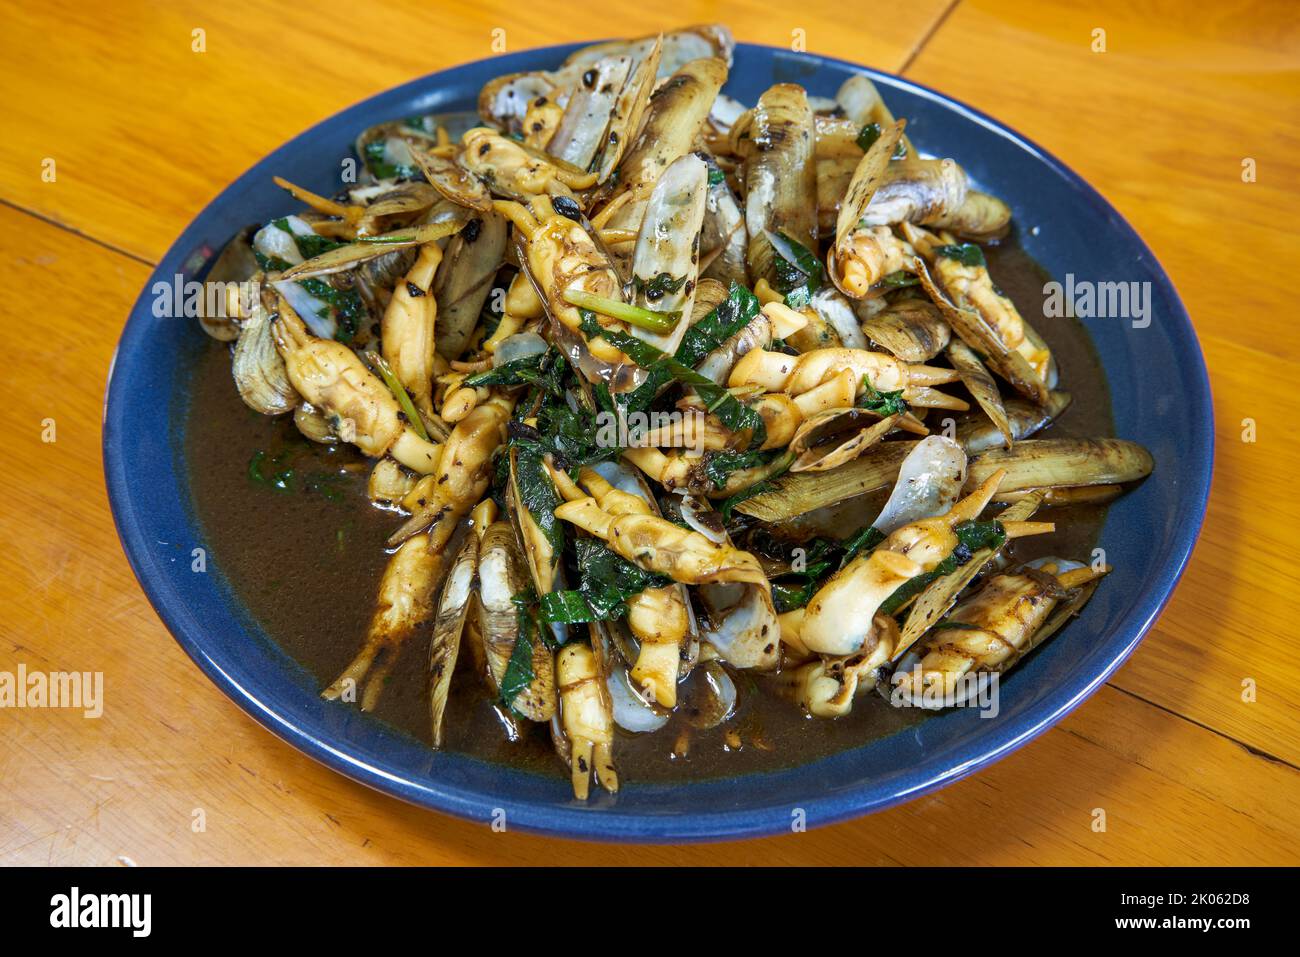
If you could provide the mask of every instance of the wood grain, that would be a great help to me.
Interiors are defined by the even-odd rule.
[[[886,16],[845,21],[843,5],[800,4],[796,16],[758,3],[685,3],[675,22],[724,18],[742,38],[780,44],[804,28],[809,49],[891,69],[915,59],[906,73],[1006,120],[1077,168],[1133,222],[1171,273],[1194,319],[1212,372],[1218,429],[1216,478],[1205,530],[1185,580],[1149,638],[1110,684],[1057,727],[995,766],[933,795],[867,819],[767,840],[688,848],[595,846],[514,834],[421,811],[352,783],[291,750],[250,720],[200,675],[159,623],[130,574],[108,516],[98,451],[103,386],[122,321],[155,260],[203,203],[260,156],[307,125],[366,95],[439,67],[485,55],[491,28],[504,24],[511,49],[587,36],[643,32],[662,26],[654,11],[607,3],[608,16],[574,23],[565,6],[546,0],[518,10],[501,4],[400,4],[376,27],[363,30],[351,5],[326,1],[306,20],[301,5],[127,4],[97,23],[62,3],[4,7],[5,134],[0,151],[0,254],[6,291],[0,317],[32,334],[14,337],[0,419],[10,443],[0,508],[0,668],[103,670],[108,705],[96,721],[65,710],[0,710],[0,863],[123,863],[806,864],[1259,864],[1294,863],[1300,855],[1300,666],[1289,652],[1299,586],[1293,555],[1300,508],[1289,491],[1300,463],[1300,435],[1285,392],[1300,376],[1290,303],[1290,229],[1297,220],[1295,116],[1300,105],[1300,29],[1284,4],[1231,2],[1210,8],[1107,0],[1080,14],[1069,4],[959,2],[897,6]],[[190,53],[190,29],[207,29],[208,53]],[[40,181],[44,156],[58,159],[57,183]],[[1241,182],[1242,158],[1257,160],[1258,182]],[[1094,28],[1106,29],[1107,53],[1090,51]],[[1242,420],[1254,419],[1258,441],[1242,442]],[[56,420],[56,442],[40,439],[47,418]],[[1253,679],[1257,700],[1243,701],[1242,680]],[[430,34],[424,45],[395,40]]]
[[[1035,4],[1032,18],[1026,7],[963,0],[918,56],[908,76],[956,95],[993,114],[1065,160],[1100,190],[1139,231],[1165,266],[1192,316],[1210,368],[1216,415],[1216,476],[1202,542],[1172,603],[1138,656],[1113,679],[1116,685],[1295,764],[1300,763],[1300,704],[1295,696],[1300,662],[1283,650],[1292,631],[1300,573],[1291,557],[1300,506],[1284,492],[1296,474],[1297,422],[1284,391],[1295,381],[1300,344],[1294,325],[1291,284],[1268,264],[1294,258],[1293,224],[1300,216],[1300,153],[1295,129],[1269,118],[1300,115],[1300,27],[1284,5],[1236,1],[1195,14],[1175,3]],[[1241,699],[1244,679],[1254,679],[1259,695],[1252,704]],[[1244,158],[1256,161],[1257,182],[1242,182]],[[1245,419],[1256,421],[1258,441],[1242,441]],[[1093,30],[1105,30],[1106,52],[1093,52]]]
[[[797,18],[773,15],[761,0],[678,3],[667,22],[659,8],[620,2],[615,18],[575,16],[572,5],[404,0],[372,13],[342,0],[313,3],[114,3],[111,19],[87,16],[77,0],[56,0],[38,5],[3,0],[6,136],[0,140],[0,196],[155,263],[187,223],[227,184],[286,140],[343,108],[393,86],[440,69],[493,55],[493,30],[503,30],[506,51],[615,35],[638,35],[695,22],[728,22],[741,40],[790,47],[798,29],[808,48],[892,70],[905,63],[949,1],[919,0],[867,30],[845,31],[838,2],[801,3]],[[42,161],[56,160],[57,183],[42,181]],[[205,30],[206,53],[191,50],[194,29]]]

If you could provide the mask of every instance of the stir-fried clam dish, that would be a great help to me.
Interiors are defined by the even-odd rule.
[[[750,693],[814,720],[846,719],[854,709],[959,707],[972,678],[1003,674],[1078,612],[1110,569],[1087,543],[1061,536],[1072,513],[1111,501],[1151,472],[1151,456],[1134,442],[1048,430],[1071,405],[1068,364],[1020,311],[990,268],[1012,225],[1008,203],[973,186],[957,157],[931,156],[861,74],[828,91],[779,82],[748,104],[723,95],[734,45],[726,28],[709,26],[583,48],[551,71],[500,76],[483,87],[476,112],[399,119],[361,132],[354,145],[357,175],[328,197],[277,177],[300,211],[245,230],[222,254],[209,279],[233,280],[225,309],[203,315],[204,330],[231,346],[235,387],[247,407],[293,424],[316,448],[342,450],[368,472],[369,504],[391,523],[382,577],[363,583],[372,612],[351,661],[321,693],[344,708],[376,709],[392,676],[416,668],[426,675],[429,740],[438,749],[461,717],[452,685],[472,684],[495,710],[496,752],[523,738],[549,737],[579,796],[618,789],[628,742],[658,733],[679,757],[689,753],[691,729],[721,728],[731,749],[763,744],[727,726]],[[254,479],[276,481],[271,461],[247,467]],[[1035,546],[1069,541],[1075,550],[1053,555]]]

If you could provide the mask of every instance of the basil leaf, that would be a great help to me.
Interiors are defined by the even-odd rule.
[[[784,303],[791,309],[799,310],[808,305],[811,301],[813,291],[806,282],[788,291],[784,297]]]
[[[974,553],[980,549],[998,547],[1006,540],[1005,531],[1000,522],[994,520],[986,522],[971,521],[960,523],[952,529],[959,543],[952,553],[937,565],[932,571],[921,574],[898,587],[880,606],[880,610],[888,614],[892,614],[927,587],[933,581],[949,574],[969,561]]]
[[[782,450],[773,450],[769,451],[733,452],[724,451],[714,452],[708,456],[702,470],[703,474],[712,481],[715,489],[723,489],[732,473],[757,467],[771,462]]]
[[[515,602],[518,627],[518,636],[500,684],[500,699],[503,705],[513,709],[513,701],[531,685],[535,677],[532,664],[532,658],[535,638],[533,620],[528,608],[533,596],[529,590],[511,598]]]
[[[842,568],[864,552],[870,552],[883,542],[886,536],[873,526],[868,526],[857,533],[840,546],[845,550],[838,567]]]
[[[301,234],[294,232],[285,216],[271,221],[270,225],[274,226],[287,234],[292,238],[297,249],[304,260],[309,260],[328,251],[341,247],[346,244],[319,235],[314,232]],[[271,257],[279,261],[277,257]]]
[[[542,598],[542,611],[547,621],[570,623],[611,620],[626,614],[626,601],[649,588],[663,587],[671,583],[671,578],[646,571],[614,552],[598,539],[584,538],[574,542],[575,560],[582,577],[579,589],[553,593]]]
[[[515,474],[520,506],[524,507],[557,553],[564,548],[563,523],[555,517],[554,512],[562,502],[545,467],[540,450],[520,443],[513,450],[515,457]],[[511,430],[522,423],[510,422]]]
[[[878,123],[872,122],[864,125],[861,129],[856,139],[857,144],[861,147],[864,152],[868,151],[880,137],[882,130]]]
[[[885,276],[875,283],[875,287],[893,289],[911,287],[920,283],[919,277],[905,270],[898,270]]]
[[[880,137],[882,130],[878,123],[872,122],[863,126],[856,139],[857,144],[862,148],[864,152],[868,151]],[[890,159],[898,160],[906,157],[906,143],[901,136]]]
[[[363,159],[368,170],[378,179],[411,179],[420,175],[420,171],[408,166],[391,163],[386,157],[386,139],[376,139],[365,144]]]
[[[549,593],[540,597],[540,612],[545,622],[571,624],[584,623],[597,620],[580,591],[566,590]]]
[[[726,389],[656,348],[629,334],[600,326],[592,312],[582,310],[581,332],[589,339],[600,335],[654,376],[658,369],[685,385],[693,387],[704,402],[707,410],[715,415],[732,432],[750,430],[752,446],[761,445],[766,437],[766,427],[760,415],[742,403]]]
[[[907,412],[909,407],[902,397],[904,390],[890,391],[879,391],[872,386],[868,377],[863,375],[864,394],[857,402],[858,407],[865,409],[884,417]]]
[[[685,332],[675,354],[677,361],[686,366],[693,368],[708,355],[745,327],[759,315],[761,305],[757,297],[744,285],[733,282],[729,290],[728,297],[706,316]]]
[[[644,295],[647,300],[655,301],[670,293],[675,293],[683,287],[687,279],[685,275],[674,277],[666,272],[662,272],[648,280],[644,280],[639,277],[634,277],[634,287]]]
[[[815,593],[816,589],[816,581],[807,581],[797,585],[778,583],[772,584],[772,596],[775,609],[779,614],[805,607]]]
[[[509,387],[527,384],[539,384],[547,392],[557,396],[563,394],[561,379],[564,368],[561,355],[552,349],[545,352],[512,360],[492,369],[467,376],[461,384],[470,387],[493,386]]]
[[[313,297],[326,303],[325,307],[318,311],[322,319],[329,319],[332,312],[336,327],[335,340],[345,343],[350,343],[360,329],[362,320],[366,315],[366,308],[356,288],[339,289],[322,278],[312,277],[295,281]]]
[[[756,296],[742,284],[732,283],[727,298],[699,322],[689,327],[683,336],[674,357],[683,366],[694,368],[709,354],[742,329],[759,314],[761,305]],[[603,395],[602,406],[609,411],[621,410],[624,414],[647,410],[661,389],[674,378],[666,367],[651,368],[648,379],[635,390],[612,397],[602,385],[597,388],[598,400]]]
[[[979,245],[972,243],[942,245],[935,250],[936,257],[953,259],[965,266],[978,267],[987,267],[986,259]]]

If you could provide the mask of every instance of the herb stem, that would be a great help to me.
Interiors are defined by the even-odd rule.
[[[372,351],[366,351],[366,357],[375,368],[401,407],[411,426],[426,443],[431,441],[422,419],[405,387],[398,379],[391,367],[381,355]]]
[[[569,288],[564,291],[563,297],[566,302],[576,307],[593,311],[661,335],[671,332],[678,324],[681,318],[681,311],[656,312],[642,307],[601,296],[579,289]]]

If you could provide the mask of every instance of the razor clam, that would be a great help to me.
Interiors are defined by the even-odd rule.
[[[406,227],[384,234],[361,239],[352,243],[332,248],[308,260],[301,260],[280,274],[275,284],[283,292],[282,284],[296,283],[306,279],[335,275],[388,255],[395,251],[407,249],[444,239],[462,229],[467,218],[462,211],[443,209],[435,219],[417,226]]]
[[[264,301],[260,282],[253,280],[245,306],[247,312],[233,350],[232,372],[237,391],[244,403],[257,412],[267,415],[276,415],[291,411],[303,400],[289,378],[284,360],[277,349],[272,330],[274,316],[270,314]]]
[[[868,343],[851,302],[845,296],[831,285],[821,287],[810,299],[809,304],[819,318],[832,328],[843,346],[855,349],[867,349]]]
[[[594,165],[598,184],[606,182],[617,168],[632,140],[640,129],[654,86],[662,50],[662,39],[656,38],[651,47],[634,67],[615,100]]]
[[[381,578],[374,610],[361,648],[332,684],[320,693],[325,700],[353,700],[357,688],[361,686],[360,707],[362,711],[374,711],[402,648],[424,623],[432,611],[432,598],[442,567],[442,550],[448,540],[436,532],[412,536],[391,555]]]
[[[527,203],[537,196],[550,195],[576,201],[573,191],[587,188],[594,184],[595,176],[557,158],[502,135],[491,128],[477,127],[466,132],[462,140],[464,148],[457,156],[457,161],[471,173],[486,183],[494,194]]]
[[[671,332],[660,334],[635,326],[629,330],[639,338],[665,353],[674,354],[689,325],[696,288],[700,232],[705,207],[708,171],[706,164],[693,154],[687,154],[674,161],[662,174],[651,193],[639,231],[632,263],[633,303],[655,313],[677,314],[678,318]]]
[[[1004,539],[1000,545],[981,549],[973,553],[969,560],[947,575],[934,579],[913,601],[893,653],[894,661],[898,660],[921,636],[938,622],[956,602],[963,591],[993,562],[1001,555],[1009,539]],[[995,516],[999,522],[1027,521],[1042,504],[1042,496],[1031,495]]]
[[[705,58],[686,63],[656,90],[651,97],[641,130],[619,163],[617,177],[603,185],[593,201],[594,209],[622,201],[607,224],[614,228],[639,229],[650,194],[663,171],[680,157],[691,151],[707,117],[711,103],[727,77],[727,64],[723,59]],[[624,193],[630,194],[628,200],[620,200]]]
[[[1007,416],[1007,412],[996,383],[986,369],[976,353],[964,341],[958,340],[950,343],[946,353],[951,365],[960,373],[962,383],[1004,438],[1005,445],[1009,448],[1014,444],[1015,435]]]
[[[205,295],[200,298],[198,318],[204,331],[218,341],[235,341],[239,335],[239,321],[243,313],[243,306],[240,300],[245,295],[241,285],[247,283],[261,270],[252,246],[254,227],[247,227],[230,240],[214,262],[205,279]],[[218,304],[212,302],[207,294],[208,288],[215,284],[223,285],[226,293]],[[217,309],[209,309],[209,305],[218,305]]]
[[[939,237],[920,227],[905,222],[900,229],[916,251],[930,263],[952,305],[961,313],[974,312],[981,320],[971,328],[958,328],[958,321],[949,317],[959,335],[994,340],[982,348],[994,360],[1004,351],[1012,353],[1012,361],[1029,369],[1033,377],[1049,388],[1054,387],[1054,362],[1050,349],[1019,312],[1014,303],[993,283],[982,249],[973,243],[953,244],[948,236]],[[917,269],[926,291],[934,299],[933,282]],[[943,302],[936,301],[942,310],[948,311]],[[967,341],[974,348],[982,343]]]
[[[417,247],[406,246],[365,262],[356,269],[355,286],[371,315],[382,315],[387,308],[397,285],[414,264],[417,253]]]
[[[903,460],[918,443],[911,441],[892,441],[874,446],[861,456],[838,468],[822,473],[787,473],[772,480],[770,490],[735,504],[734,510],[767,523],[780,523],[865,494],[882,490],[893,484]]]
[[[546,595],[557,589],[560,572],[561,553],[551,537],[539,524],[525,503],[529,499],[520,492],[519,447],[511,445],[508,450],[508,483],[506,499],[507,510],[537,595]],[[549,483],[550,479],[542,467],[534,477],[536,481]],[[562,547],[564,537],[557,536]],[[559,494],[552,492],[557,499]]]
[[[381,329],[382,356],[421,414],[432,417],[436,414],[433,403],[434,349],[437,313],[436,303],[431,294],[435,276],[443,259],[443,249],[434,241],[420,246],[416,260],[394,291],[382,318]]]
[[[557,212],[549,203],[538,202],[539,219],[522,207],[514,206],[511,211],[515,221],[516,255],[525,276],[544,305],[549,322],[549,339],[590,383],[605,382],[613,393],[631,390],[645,380],[645,373],[606,340],[598,336],[588,340],[582,329],[583,313],[564,298],[567,292],[577,290],[608,299],[623,300],[623,285],[618,271],[585,216],[580,223]],[[604,316],[596,318],[603,326],[627,332],[626,323]]]
[[[911,362],[927,362],[946,350],[953,334],[938,308],[926,299],[906,298],[892,303],[883,310],[862,319],[861,327],[865,336],[900,359]],[[881,302],[876,300],[860,300],[861,303]]]
[[[663,51],[656,77],[662,80],[677,72],[690,61],[710,57],[718,57],[729,67],[731,63],[735,42],[729,29],[721,24],[702,24],[638,38],[605,42],[582,48],[569,56],[562,65],[562,70],[586,70],[601,58],[624,54],[641,60],[660,39]]]
[[[467,171],[465,167],[448,157],[418,149],[413,151],[413,157],[431,186],[444,198],[458,205],[483,213],[492,209],[491,195],[481,179]]]
[[[591,623],[590,633],[591,647],[596,656],[599,669],[604,676],[614,722],[621,728],[632,733],[648,733],[661,729],[668,721],[671,713],[647,701],[630,677],[627,665],[628,657],[619,650],[621,646],[613,633],[618,630],[624,633],[624,641],[635,642],[627,631],[626,622],[616,620]]]
[[[309,440],[321,444],[334,444],[340,441],[330,422],[322,413],[309,403],[303,401],[294,411],[294,422],[300,433]]]
[[[556,692],[553,656],[540,636],[521,629],[520,616],[512,598],[526,589],[528,581],[523,569],[514,531],[508,523],[498,521],[489,526],[484,533],[480,549],[478,598],[480,627],[493,684],[499,691],[520,640],[530,641],[528,660],[533,678],[507,704],[516,712],[533,721],[542,722],[549,721],[556,708]]]
[[[1136,442],[1102,437],[1098,439],[1035,439],[1019,442],[1011,449],[990,449],[971,459],[966,483],[968,487],[981,483],[999,469],[1007,473],[998,491],[999,501],[1009,493],[1040,489],[1104,485],[1120,485],[1140,480],[1152,471],[1153,461],[1148,451]]]
[[[960,206],[935,217],[930,224],[935,228],[949,230],[961,236],[983,242],[999,239],[1006,233],[1011,217],[1011,211],[1003,201],[989,194],[971,189],[966,194]]]
[[[751,350],[734,367],[727,381],[731,387],[758,386],[769,392],[782,392],[798,397],[821,387],[833,375],[847,371],[852,375],[856,392],[866,392],[868,387],[883,392],[899,391],[911,405],[964,411],[969,407],[964,401],[937,391],[930,387],[959,381],[959,376],[953,369],[906,363],[888,354],[836,346],[810,349],[794,357],[785,353],[759,349]]]
[[[716,57],[725,68],[731,65],[735,42],[729,30],[721,24],[707,24],[632,39],[603,42],[582,48],[570,55],[557,70],[510,74],[495,78],[483,87],[478,97],[478,112],[486,120],[510,133],[519,133],[528,108],[540,97],[567,105],[571,90],[580,84],[585,73],[603,59],[626,57],[638,61],[643,60],[657,43],[661,43],[661,53],[654,79],[662,80],[678,72],[691,61]]]
[[[648,697],[667,709],[676,705],[676,682],[683,662],[693,659],[692,647],[697,639],[688,592],[682,584],[670,584],[662,587],[647,589],[627,600],[627,625],[636,644],[635,656],[628,659],[631,677]],[[602,506],[624,514],[634,512],[661,517],[658,503],[641,473],[623,462],[611,461],[595,464],[583,470],[580,481]]]
[[[584,800],[588,797],[592,775],[608,793],[618,791],[618,780],[612,757],[613,721],[608,693],[600,672],[596,656],[588,645],[578,642],[563,645],[556,654],[555,667],[559,724],[567,744],[561,752],[570,765],[573,790],[576,799]]]
[[[485,120],[511,134],[519,134],[529,106],[540,99],[557,101],[562,103],[567,101],[567,88],[559,86],[570,77],[545,71],[535,71],[499,76],[490,81],[481,88],[477,103],[479,115]]]
[[[835,100],[849,120],[860,129],[873,123],[882,130],[895,124],[895,119],[872,81],[864,75],[856,74],[845,81],[836,93]],[[905,155],[917,155],[905,134],[901,139],[898,151]]]
[[[953,303],[935,284],[924,261],[918,256],[913,265],[924,289],[943,314],[954,332],[973,349],[985,356],[987,363],[1021,394],[1040,405],[1047,403],[1049,396],[1048,387],[1021,353],[1007,346],[1000,335],[977,310]]]
[[[859,219],[859,224],[865,226],[891,225],[904,222],[929,224],[958,210],[964,203],[968,187],[966,174],[953,159],[907,159],[889,164],[880,184]]]
[[[760,311],[752,320],[709,353],[695,367],[697,371],[719,385],[725,384],[734,366],[745,354],[756,348],[765,349],[771,345],[773,338],[773,325],[769,316]],[[697,292],[697,304],[705,292],[705,284],[713,281],[705,280]],[[713,286],[720,291],[725,300],[726,292],[719,283],[713,282]]]
[[[376,196],[364,209],[355,226],[357,238],[379,236],[421,222],[431,209],[443,201],[441,193],[428,184],[420,181],[402,183]]]
[[[975,519],[994,496],[1002,473],[995,474],[942,514],[902,525],[887,535],[874,550],[860,552],[822,583],[807,604],[797,628],[791,627],[797,645],[819,654],[850,655],[860,651],[871,636],[876,611],[892,612],[894,608],[887,602],[900,600],[900,589],[936,570],[962,546],[956,528]],[[1051,525],[1023,526],[1005,529],[1008,535],[1032,535],[1052,530]],[[792,622],[783,621],[783,638]]]
[[[862,408],[830,409],[814,414],[800,425],[788,447],[796,456],[789,469],[793,473],[809,471],[820,472],[837,467],[859,456],[897,427],[900,415],[881,416]]]
[[[734,283],[749,285],[746,261],[747,237],[743,212],[730,185],[711,162],[704,220],[702,225],[700,262],[703,277],[715,279],[728,286]]]
[[[464,352],[478,323],[483,306],[491,290],[493,281],[504,260],[508,234],[506,219],[496,212],[489,212],[471,220],[448,244],[444,264],[439,270],[434,289],[437,306],[437,334],[435,344],[437,353],[445,359],[454,360]]]
[[[707,729],[719,726],[729,720],[736,710],[738,695],[735,684],[725,668],[714,659],[702,663],[683,684],[681,695],[681,710],[687,722],[694,728]]]
[[[546,148],[548,152],[582,169],[589,169],[606,142],[606,135],[618,98],[634,73],[636,62],[630,55],[603,57],[586,70],[579,83],[569,97],[561,120]]]
[[[966,479],[967,455],[955,441],[939,435],[931,435],[917,442],[900,464],[890,496],[872,525],[881,533],[888,534],[902,526],[947,512],[958,499]]]
[[[382,182],[400,179],[412,179],[419,175],[418,166],[412,154],[413,148],[431,148],[438,145],[437,120],[432,116],[425,116],[413,121],[390,121],[367,128],[357,138],[354,144],[355,153],[361,158],[368,180]]]
[[[1050,392],[1047,403],[1040,405],[1021,399],[1010,399],[1003,402],[1013,439],[1017,441],[1030,437],[1048,426],[1062,414],[1071,402],[1071,394],[1061,391]],[[995,425],[982,417],[973,416],[957,424],[956,438],[968,454],[972,456],[1005,445],[1005,438]]]
[[[417,478],[405,470],[392,458],[385,457],[379,460],[371,470],[367,490],[368,497],[374,503],[382,507],[400,508],[399,504],[412,490],[417,482]],[[305,402],[300,408],[309,407]]]
[[[865,693],[872,686],[871,677],[887,662],[891,650],[897,643],[898,625],[891,616],[879,612],[873,617],[871,630],[861,650],[845,656],[820,656],[781,673],[776,682],[779,694],[798,705],[814,717],[831,718],[842,717],[851,711],[854,698]]]
[[[814,138],[813,115],[803,88],[793,84],[776,84],[763,93],[754,109],[744,172],[747,193],[745,215],[748,236],[747,263],[751,277],[777,284],[776,254],[770,236],[783,237],[808,249],[814,249],[816,229],[816,168],[813,159]]]
[[[656,37],[648,46],[632,55],[622,55],[603,58],[584,71],[569,100],[559,126],[548,144],[548,151],[579,168],[595,170],[597,183],[604,183],[617,167],[629,142],[639,128],[655,81],[662,50],[662,41]]]
[[[862,299],[877,282],[889,273],[894,257],[882,243],[893,239],[892,234],[878,235],[869,227],[863,226],[862,220],[875,194],[887,177],[890,158],[901,136],[904,124],[900,122],[887,127],[865,153],[854,172],[841,204],[836,222],[835,240],[828,256],[830,279],[842,293],[856,299]]]
[[[990,578],[978,593],[959,604],[947,620],[956,627],[939,629],[925,646],[904,654],[891,678],[890,700],[896,705],[920,707],[932,710],[963,705],[973,689],[966,676],[1005,673],[1034,648],[1043,643],[1086,603],[1099,579],[1111,570],[1107,567],[1095,569],[1076,562],[1048,559]]]
[[[768,670],[777,666],[780,628],[769,588],[751,583],[702,584],[696,592],[707,614],[700,622],[701,638],[713,646],[721,657],[736,668]]]
[[[473,596],[478,564],[479,544],[477,535],[470,531],[446,575],[436,609],[429,655],[430,716],[433,748],[441,748],[443,739],[443,720],[452,677],[458,657],[462,634]]]

